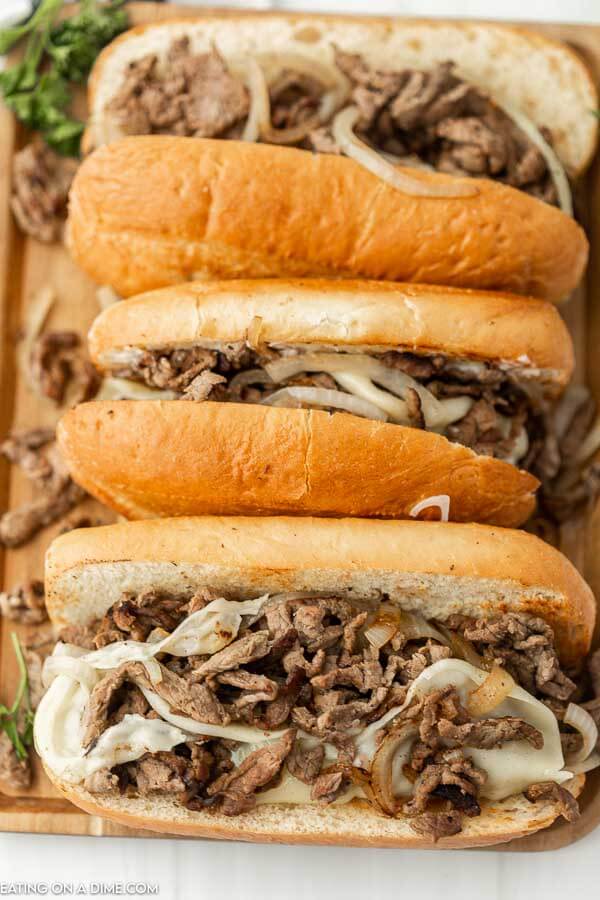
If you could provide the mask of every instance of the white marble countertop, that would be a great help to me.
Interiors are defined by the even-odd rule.
[[[600,878],[600,829],[580,842],[559,852],[538,855],[488,852],[421,852],[263,846],[196,841],[57,837],[53,836],[0,835],[0,896],[19,895],[18,882],[41,882],[48,896],[60,894],[60,882],[86,886],[89,894],[101,895],[93,883],[122,883],[122,890],[141,897],[143,888],[127,888],[127,883],[149,883],[157,887],[160,898],[229,900],[320,900],[327,897],[349,900],[381,900],[385,897],[417,895],[424,900],[446,896],[468,900],[529,900],[536,897],[557,900],[568,890],[570,897],[587,900],[598,897]],[[274,7],[359,12],[591,22],[600,23],[600,0],[467,0],[275,0]],[[21,12],[28,0],[0,0],[0,12],[5,15],[11,7]],[[248,6],[269,7],[269,0],[261,0]],[[241,0],[234,5],[247,5]]]

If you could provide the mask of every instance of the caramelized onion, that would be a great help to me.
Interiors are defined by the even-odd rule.
[[[300,73],[323,84],[329,90],[321,97],[317,118],[317,124],[328,122],[349,96],[351,88],[349,81],[336,65],[311,57],[304,56],[299,53],[263,53],[259,59],[272,70],[278,73],[283,70],[287,70]]]
[[[261,346],[260,341],[260,337],[263,325],[263,319],[259,316],[254,316],[249,325],[246,332],[246,344],[252,349],[258,352]]]
[[[260,368],[245,370],[239,372],[233,377],[229,383],[229,388],[233,390],[254,384],[272,385],[273,381],[266,371]]]
[[[178,394],[172,391],[153,388],[132,379],[113,377],[108,377],[103,379],[101,387],[95,398],[97,400],[111,400],[120,399],[143,400],[170,400],[177,399]]]
[[[386,414],[374,404],[344,392],[322,388],[304,387],[285,387],[260,401],[263,405],[282,406],[295,405],[323,407],[341,409],[345,411],[363,417],[383,421],[387,420]]]
[[[571,754],[566,760],[566,764],[569,768],[572,764],[580,763],[588,759],[597,746],[599,733],[598,727],[589,712],[577,704],[569,703],[563,719],[564,724],[569,725],[580,733],[582,737],[582,745],[581,749]]]
[[[456,658],[465,660],[472,665],[480,669],[484,669],[488,668],[487,662],[478,654],[471,642],[458,633],[438,623],[438,627]]]
[[[258,141],[261,135],[271,127],[270,114],[270,99],[266,80],[263,70],[255,58],[249,56],[244,65],[244,78],[250,94],[250,109],[244,130],[241,136],[241,140],[251,142]]]
[[[501,704],[515,687],[514,680],[508,672],[495,663],[491,670],[479,687],[470,694],[467,706],[468,711],[472,716],[479,717],[485,716]]]
[[[600,752],[593,752],[583,761],[576,763],[568,763],[568,770],[574,775],[583,774],[591,770],[600,766]]]
[[[389,621],[377,621],[364,631],[365,638],[371,646],[378,650],[391,640],[398,631],[398,626]]]
[[[332,124],[332,132],[335,141],[343,153],[396,189],[410,196],[438,197],[449,198],[474,196],[480,192],[474,184],[440,182],[413,178],[393,166],[378,153],[357,137],[353,130],[360,117],[360,113],[357,107],[349,106],[336,115]]]
[[[575,454],[575,461],[579,464],[585,464],[591,457],[595,455],[600,448],[600,417],[595,420],[592,427],[589,431]]]
[[[371,787],[376,802],[380,809],[387,815],[394,816],[399,813],[404,801],[393,794],[393,769],[394,759],[399,749],[408,741],[417,737],[418,731],[414,723],[405,723],[389,730],[385,735],[374,755],[371,767]]]

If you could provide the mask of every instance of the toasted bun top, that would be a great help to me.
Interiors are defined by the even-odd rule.
[[[227,282],[195,282],[148,293],[127,302],[114,304],[98,316],[90,331],[89,344],[93,361],[102,366],[113,351],[132,346],[146,349],[175,347],[205,341],[229,342],[244,340],[257,316],[260,320],[260,341],[277,343],[365,346],[439,352],[454,356],[512,363],[524,369],[542,369],[554,381],[565,385],[572,373],[574,362],[572,340],[557,310],[547,302],[506,294],[427,286],[364,281],[292,280],[248,280]]]
[[[201,583],[230,595],[256,596],[290,590],[318,590],[353,596],[386,596],[429,617],[444,619],[456,612],[477,616],[513,610],[539,615],[554,627],[558,650],[566,664],[576,664],[589,649],[595,618],[595,603],[590,589],[570,562],[553,547],[524,532],[478,525],[349,519],[207,517],[150,520],[72,531],[54,540],[46,556],[47,605],[52,621],[59,626],[87,623],[102,615],[124,590],[140,591],[152,587],[189,595]]]
[[[376,19],[371,18],[246,12],[237,9],[234,13],[209,13],[193,18],[143,25],[126,32],[101,53],[91,74],[89,91],[90,123],[85,141],[88,149],[115,138],[121,133],[104,108],[120,88],[126,64],[151,52],[163,59],[172,42],[187,34],[196,53],[207,52],[213,43],[227,59],[268,52],[294,53],[323,62],[333,62],[335,45],[344,51],[360,54],[370,66],[394,71],[411,67],[429,69],[444,61],[453,60],[461,77],[485,90],[499,103],[523,111],[536,125],[549,127],[559,156],[572,176],[582,171],[590,161],[596,145],[598,122],[589,112],[599,106],[594,82],[582,59],[567,46],[524,29],[489,23]]]
[[[411,196],[392,187],[351,159],[331,154],[314,154],[300,149],[244,142],[154,135],[125,138],[96,150],[81,164],[70,191],[68,243],[74,258],[96,281],[109,284],[126,297],[157,287],[205,278],[314,276],[359,277],[508,291],[560,301],[578,285],[587,261],[588,243],[582,228],[567,214],[521,191],[488,179],[468,179],[407,168],[413,180],[440,187],[468,184],[476,193],[467,197]]]

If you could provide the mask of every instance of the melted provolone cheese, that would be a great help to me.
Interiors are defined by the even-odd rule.
[[[520,718],[540,731],[544,739],[544,747],[538,751],[525,741],[511,741],[492,751],[465,747],[463,751],[476,765],[487,773],[487,779],[481,790],[482,797],[499,800],[520,792],[532,784],[545,781],[561,783],[572,777],[570,772],[564,770],[564,761],[557,718],[547,707],[519,686],[515,686],[506,699],[490,713],[490,717],[512,716]],[[367,765],[375,751],[377,730],[390,722],[419,697],[450,685],[456,688],[463,704],[467,705],[470,694],[487,678],[487,673],[462,660],[446,659],[438,662],[424,670],[411,685],[403,705],[391,710],[367,728],[358,738],[355,765]],[[397,778],[393,788],[399,797],[408,792],[405,778],[398,775],[400,767],[395,767]],[[399,753],[405,753],[404,746]]]

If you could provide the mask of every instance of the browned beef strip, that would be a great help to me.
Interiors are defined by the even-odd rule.
[[[324,771],[316,778],[311,791],[311,799],[316,800],[324,804],[332,803],[344,789],[345,785],[345,780],[343,771],[334,769],[333,771]]]
[[[43,242],[51,242],[60,240],[66,216],[68,191],[78,167],[78,161],[60,156],[52,151],[41,139],[36,138],[13,157],[13,193],[11,199],[11,207],[17,221],[23,232]]]
[[[249,103],[248,95],[244,84],[230,73],[222,57],[214,47],[209,53],[193,54],[188,38],[184,37],[174,42],[169,51],[165,74],[159,71],[156,57],[151,55],[130,63],[122,87],[109,104],[110,111],[115,114],[122,129],[129,134],[174,134],[199,137],[217,137],[248,116]]]
[[[577,686],[562,671],[554,647],[554,635],[551,627],[541,619],[524,613],[508,613],[503,616],[473,621],[464,628],[464,636],[475,643],[486,659],[494,660],[507,669],[525,689],[561,700],[569,700]]]
[[[172,711],[190,717],[199,722],[224,725],[229,724],[230,718],[207,684],[193,684],[161,665],[162,679],[153,685],[142,662],[126,662],[104,677],[93,689],[85,712],[83,745],[87,747],[96,741],[108,725],[115,696],[121,687],[127,682],[154,692],[167,702]]]
[[[0,783],[11,789],[18,791],[25,790],[30,787],[32,776],[31,767],[29,759],[23,760],[19,760],[14,747],[10,739],[4,730],[0,730]]]
[[[25,473],[33,482],[38,490],[35,498],[14,510],[6,512],[0,519],[0,544],[9,547],[21,546],[42,528],[52,523],[68,512],[87,496],[84,490],[72,481],[53,439],[53,433],[46,429],[35,430],[11,436],[0,445],[0,452],[22,467]]]
[[[301,740],[297,740],[294,745],[287,759],[287,767],[291,774],[306,784],[314,784],[321,769],[325,753],[324,747],[321,743],[311,747],[305,745]]]
[[[223,649],[214,654],[197,668],[192,676],[192,681],[200,681],[208,676],[228,671],[262,658],[269,652],[269,643],[268,632],[260,631],[247,634],[233,642]]]
[[[476,767],[459,749],[440,751],[434,755],[431,762],[422,769],[415,782],[412,799],[404,805],[405,815],[414,815],[425,811],[432,797],[446,799],[468,816],[479,815],[480,810],[477,800],[480,788],[485,784],[486,776],[484,772]]]
[[[92,399],[98,391],[101,382],[100,375],[85,355],[81,343],[80,335],[73,331],[48,331],[41,334],[33,344],[30,363],[33,381],[38,384],[41,393],[59,405],[63,403],[68,385],[74,384],[76,389],[72,399],[73,405]]]
[[[532,802],[545,802],[558,803],[561,815],[569,822],[575,821],[580,816],[579,807],[576,800],[569,791],[554,782],[543,782],[529,787],[525,792],[525,796]]]
[[[119,787],[119,777],[109,769],[107,768],[98,771],[86,777],[84,784],[84,788],[90,792],[96,794],[104,794],[116,792]]]
[[[492,749],[500,747],[503,743],[511,741],[526,741],[535,749],[542,749],[544,742],[542,732],[517,717],[500,717],[480,720],[459,725],[443,719],[438,722],[438,731],[440,736],[450,748],[455,747],[472,747],[482,749]]]
[[[4,617],[21,624],[40,624],[48,619],[45,603],[44,582],[37,580],[30,580],[10,591],[0,593],[0,612]]]
[[[428,838],[436,842],[441,838],[454,835],[458,833],[462,830],[462,818],[461,813],[457,810],[451,810],[440,812],[425,812],[410,820],[410,826],[413,831],[422,836]]]
[[[207,792],[209,796],[217,796],[221,798],[221,811],[226,815],[236,815],[252,808],[256,802],[255,792],[271,783],[280,772],[284,762],[291,750],[295,739],[295,729],[290,729],[276,741],[251,753],[240,765],[231,772],[221,776],[208,787]]]

